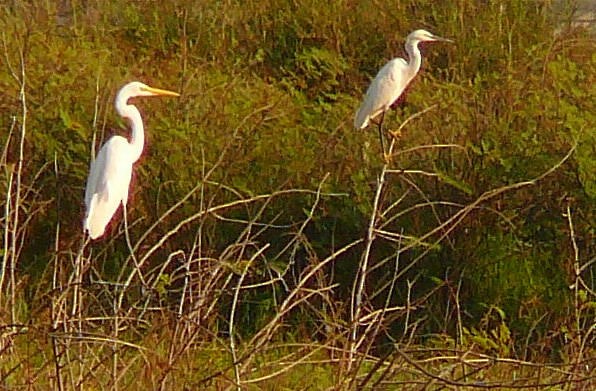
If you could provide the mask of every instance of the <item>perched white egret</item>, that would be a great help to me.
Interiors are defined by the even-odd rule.
[[[408,35],[405,45],[405,49],[409,57],[409,63],[402,58],[394,58],[384,65],[373,80],[366,93],[364,100],[356,114],[354,120],[354,127],[357,129],[364,129],[376,116],[381,115],[381,118],[378,123],[379,134],[384,155],[385,153],[383,141],[382,126],[385,113],[390,107],[401,95],[406,87],[416,75],[420,69],[422,57],[418,47],[419,42],[441,41],[454,42],[451,40],[439,37],[425,30],[420,29],[414,31]]]
[[[120,89],[115,100],[115,107],[119,115],[129,120],[132,128],[130,143],[126,138],[119,136],[113,136],[102,146],[96,158],[91,164],[86,186],[85,195],[86,214],[84,220],[84,231],[89,233],[90,239],[95,239],[103,235],[107,225],[121,203],[125,212],[132,172],[132,164],[138,160],[142,153],[144,144],[144,127],[140,112],[134,105],[128,104],[128,100],[134,97],[157,96],[180,96],[175,92],[150,87],[140,82],[135,81],[127,84]]]

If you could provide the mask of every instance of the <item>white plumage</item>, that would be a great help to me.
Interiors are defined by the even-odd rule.
[[[133,165],[140,157],[144,147],[144,130],[142,118],[139,111],[134,105],[128,104],[128,100],[133,97],[166,95],[164,96],[180,96],[175,92],[153,88],[139,82],[132,82],[127,84],[118,92],[115,102],[116,109],[119,114],[130,121],[132,130],[130,142],[121,136],[112,136],[101,148],[96,158],[91,164],[85,191],[86,214],[83,222],[84,230],[93,239],[98,238],[104,234],[107,225],[121,203],[126,206]]]
[[[362,129],[366,127],[372,119],[387,111],[392,104],[399,98],[407,86],[419,71],[421,64],[421,55],[418,46],[419,42],[442,41],[453,42],[447,39],[436,36],[425,30],[416,30],[409,34],[406,40],[405,47],[409,57],[409,62],[401,58],[396,58],[391,60],[383,66],[371,83],[367,91],[363,101],[354,118],[354,127],[357,129]],[[378,123],[381,140],[381,145],[383,145],[382,132],[381,128],[382,124],[382,119]]]
[[[408,65],[404,59],[400,58],[395,58],[383,66],[371,83],[368,89],[364,100],[355,117],[354,124],[355,128],[362,129],[368,125],[369,121],[388,109],[400,96],[415,74],[411,75],[407,72]]]

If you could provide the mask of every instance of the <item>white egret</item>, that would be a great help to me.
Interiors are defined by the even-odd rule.
[[[453,42],[452,40],[447,39],[434,35],[426,30],[418,29],[409,34],[406,40],[405,47],[407,53],[409,57],[409,63],[402,58],[394,58],[382,67],[371,83],[366,93],[364,100],[356,114],[354,120],[354,127],[357,129],[364,129],[376,116],[381,115],[378,125],[381,147],[385,156],[382,129],[382,125],[385,113],[390,107],[400,97],[407,86],[416,75],[420,68],[422,59],[418,44],[422,42],[440,41]]]
[[[86,214],[84,220],[84,231],[89,233],[90,239],[96,239],[103,235],[106,227],[119,206],[121,202],[125,212],[132,172],[132,164],[138,160],[142,153],[144,144],[144,127],[140,112],[134,105],[128,104],[128,100],[134,97],[157,96],[180,96],[175,92],[150,87],[140,82],[131,82],[122,87],[115,98],[115,107],[119,115],[129,120],[132,130],[130,141],[121,136],[112,136],[101,148],[96,158],[91,164],[86,186],[85,195]]]

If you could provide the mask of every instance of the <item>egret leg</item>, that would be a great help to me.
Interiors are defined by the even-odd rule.
[[[147,297],[146,303],[142,306],[143,310],[139,316],[142,317],[147,307],[148,301],[150,299],[150,295],[146,295],[147,289],[149,287],[144,278],[141,269],[140,264],[135,256],[134,251],[130,237],[128,227],[127,214],[126,205],[127,204],[123,203],[123,208],[125,227],[125,235],[127,243],[134,265],[134,270],[132,273],[133,278],[135,272],[138,274],[141,285],[141,295]],[[126,283],[124,288],[123,286],[123,294],[128,285]],[[122,302],[120,299],[120,304]],[[131,281],[132,279],[127,280]],[[118,309],[120,308],[118,305]]]
[[[127,210],[126,203],[123,203],[123,210],[125,229],[125,236],[128,247],[134,264],[135,270],[138,274],[141,282],[143,286],[146,286],[146,283],[141,272],[140,267],[135,255],[130,238],[128,226],[127,215]]]
[[[391,156],[390,151],[386,152],[384,144],[384,135],[382,127],[384,120],[385,115],[385,111],[383,111],[381,115],[381,118],[378,124],[379,137],[381,146],[383,159],[386,164],[389,164],[391,161]]]
[[[378,121],[378,126],[379,136],[382,152],[383,156],[385,157],[384,138],[383,136],[382,125],[384,121],[385,112],[384,110],[381,114],[381,117],[379,123]]]
[[[82,307],[81,302],[82,300],[80,292],[80,288],[82,284],[82,277],[86,270],[86,265],[83,265],[84,259],[84,250],[88,243],[90,239],[87,233],[84,231],[82,241],[79,250],[75,259],[75,269],[69,280],[69,286],[72,281],[73,283],[73,305],[71,313],[72,318],[78,314],[80,322],[80,312]],[[71,280],[74,278],[74,281]]]

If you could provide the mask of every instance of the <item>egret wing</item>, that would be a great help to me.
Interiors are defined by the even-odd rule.
[[[403,92],[409,80],[407,77],[407,64],[403,58],[397,58],[390,61],[383,66],[371,83],[366,93],[364,100],[355,117],[354,124],[355,128],[361,129],[367,126],[369,121],[390,107],[399,97]]]
[[[85,201],[87,209],[84,225],[84,229],[88,231],[93,240],[103,234],[107,225],[122,202],[126,204],[132,171],[132,162],[130,156],[130,146],[127,140],[119,136],[115,136],[110,139],[101,149],[91,167],[85,194]]]

